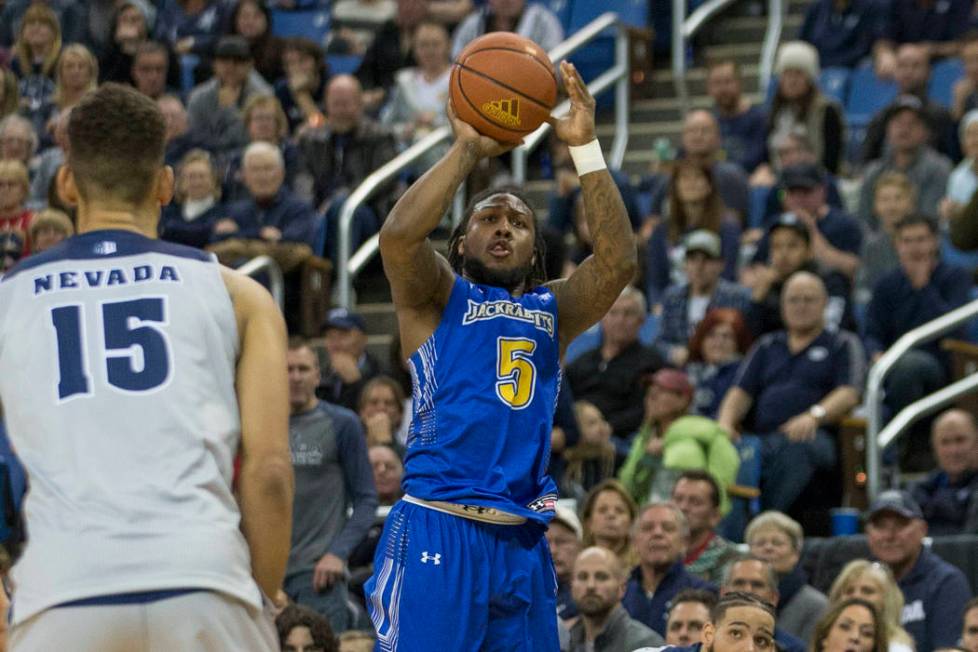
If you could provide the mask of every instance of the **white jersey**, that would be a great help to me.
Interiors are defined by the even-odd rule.
[[[127,593],[187,588],[226,592],[260,609],[261,594],[251,575],[249,552],[239,528],[240,515],[231,490],[233,459],[240,440],[240,419],[234,386],[238,339],[234,310],[216,260],[205,252],[116,230],[90,232],[72,238],[46,252],[27,258],[0,281],[0,396],[11,441],[28,474],[30,488],[23,504],[29,543],[13,571],[15,586],[13,617],[14,625],[49,607],[76,600]]]

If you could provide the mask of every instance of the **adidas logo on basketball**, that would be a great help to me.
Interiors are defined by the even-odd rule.
[[[522,123],[519,116],[519,98],[512,98],[514,99],[491,101],[487,102],[482,105],[481,109],[484,114],[510,127],[520,127]]]

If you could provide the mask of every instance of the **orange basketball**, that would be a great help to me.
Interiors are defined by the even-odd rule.
[[[451,71],[450,90],[453,105],[459,118],[472,126],[480,133],[502,142],[518,142],[544,122],[555,105],[557,94],[557,83],[549,57],[541,47],[530,40],[510,32],[492,32],[475,39],[460,53]]]

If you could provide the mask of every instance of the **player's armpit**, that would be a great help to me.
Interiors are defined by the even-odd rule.
[[[637,268],[637,251],[628,216],[616,184],[607,169],[583,175],[581,181],[587,224],[593,236],[593,253],[578,266],[569,278],[548,284],[557,299],[561,354],[574,338],[602,318],[634,275]]]
[[[236,375],[236,389],[241,418],[241,466],[238,481],[243,533],[250,549],[253,576],[266,595],[274,595],[283,582],[289,552],[294,484],[288,438],[288,419],[289,411],[286,355],[287,345],[286,327],[279,308],[266,290],[253,280],[230,270],[222,269],[222,275],[232,299],[239,329],[240,347]]]

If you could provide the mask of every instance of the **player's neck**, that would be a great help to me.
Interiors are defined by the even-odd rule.
[[[77,224],[79,233],[102,230],[121,230],[135,232],[150,238],[157,238],[156,221],[144,210],[129,208],[119,208],[85,207],[80,205],[77,214]]]

